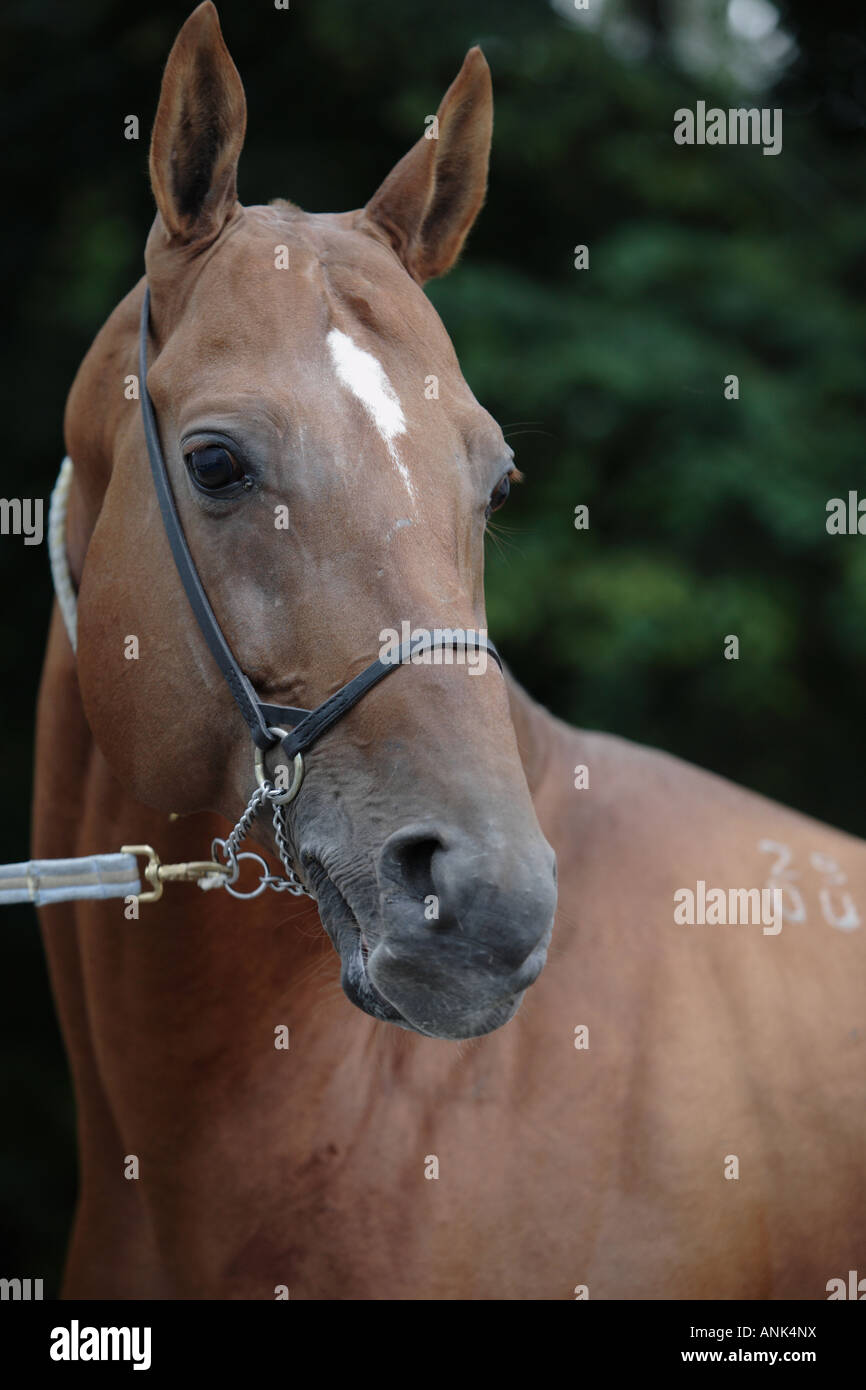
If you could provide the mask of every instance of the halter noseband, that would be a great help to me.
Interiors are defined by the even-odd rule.
[[[295,766],[292,785],[280,801],[289,802],[298,793],[303,775],[303,754],[378,683],[418,652],[432,648],[466,646],[470,641],[470,633],[453,629],[432,640],[428,635],[403,643],[393,658],[376,660],[312,711],[262,702],[237,662],[221,630],[199,576],[182,527],[160,443],[155,411],[146,385],[148,345],[150,293],[146,285],[141,311],[139,367],[142,420],[152,475],[163,523],[185,592],[204,637],[249,728],[256,750],[256,774],[261,785],[264,777],[264,752],[281,740],[286,757]],[[502,663],[496,648],[482,632],[472,632],[470,645],[484,648],[502,669]],[[284,723],[291,726],[289,732],[281,727]]]

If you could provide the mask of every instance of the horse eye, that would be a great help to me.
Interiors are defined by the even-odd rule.
[[[222,491],[245,480],[244,471],[227,448],[218,444],[211,444],[190,449],[184,456],[186,464],[195,482],[204,490],[214,492]]]
[[[502,507],[510,494],[510,476],[506,474],[500,481],[491,494],[487,509],[488,516]]]

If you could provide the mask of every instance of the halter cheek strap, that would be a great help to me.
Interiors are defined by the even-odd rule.
[[[176,566],[188,599],[203,635],[249,727],[254,743],[264,750],[275,742],[261,713],[259,701],[249,681],[238,665],[223,635],[200,579],[182,528],[161,447],[153,404],[146,386],[150,293],[146,286],[141,313],[139,363],[141,409],[145,437],[154,485],[164,525]]]
[[[404,643],[392,657],[375,661],[312,711],[262,702],[236,660],[222,632],[202,584],[182,528],[160,441],[154,408],[146,385],[148,348],[150,293],[146,286],[141,311],[139,361],[141,413],[153,480],[165,530],[184,590],[203,635],[248,726],[256,747],[263,751],[274,746],[281,737],[286,758],[296,760],[343,717],[373,687],[420,652],[445,647],[470,647],[486,649],[501,669],[502,663],[496,648],[483,633],[460,630],[435,631]],[[275,733],[275,726],[292,725],[290,732]]]

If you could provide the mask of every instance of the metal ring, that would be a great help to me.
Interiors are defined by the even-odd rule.
[[[302,754],[297,752],[293,761],[293,777],[292,782],[288,790],[280,795],[271,795],[268,799],[277,805],[284,805],[294,800],[300,789],[304,774],[304,766]],[[264,751],[256,746],[255,751],[254,765],[257,782],[261,788],[271,784],[267,775],[264,763]],[[288,737],[289,731],[276,726],[269,726],[268,732],[282,738]]]
[[[249,851],[238,853],[236,857],[239,865],[241,860],[248,859],[254,860],[262,867],[263,875],[255,889],[244,892],[236,889],[228,882],[222,885],[229,894],[238,899],[253,899],[261,895],[267,889],[270,875],[267,864],[261,856],[253,852]]]

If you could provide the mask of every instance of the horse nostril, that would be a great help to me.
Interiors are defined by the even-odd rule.
[[[445,848],[444,838],[431,826],[417,827],[409,826],[389,837],[382,849],[381,864],[386,878],[405,893],[415,898],[424,899],[435,892],[433,880],[432,863],[434,855]]]
[[[488,974],[519,971],[549,936],[555,899],[550,850],[539,840],[518,857],[507,853],[508,840],[503,830],[488,826],[473,836],[458,825],[432,821],[420,821],[402,827],[384,842],[377,869],[382,898],[381,945],[388,941],[391,959],[379,961],[378,971],[418,970],[418,961],[424,956],[428,982],[438,969],[450,981],[458,958],[468,969]]]
[[[433,855],[443,847],[440,841],[431,836],[406,845],[403,851],[403,873],[407,888],[415,897],[428,896],[433,890],[432,867]]]

